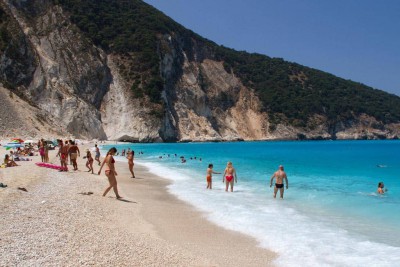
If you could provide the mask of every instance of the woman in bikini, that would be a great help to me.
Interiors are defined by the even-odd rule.
[[[86,156],[87,159],[86,166],[89,170],[88,172],[92,172],[92,174],[94,173],[93,170],[93,164],[94,160],[89,149],[87,149],[86,152],[87,153]]]
[[[117,150],[114,146],[113,148],[112,148],[108,151],[107,155],[103,161],[103,162],[98,173],[100,175],[102,169],[104,165],[106,165],[105,174],[107,177],[109,181],[109,185],[105,190],[102,196],[106,196],[107,193],[113,188],[115,194],[117,199],[123,198],[119,195],[118,191],[116,178],[117,174],[117,173],[115,169],[115,164],[114,166],[115,161],[113,157],[116,154]]]
[[[40,142],[39,153],[41,157],[41,161],[44,162],[45,162],[45,149],[44,145],[45,146],[44,142]]]
[[[11,158],[10,160],[10,157],[7,153],[5,156],[4,163],[4,164],[6,167],[10,167],[19,166],[19,165],[15,163]]]
[[[231,162],[228,162],[225,170],[223,176],[223,180],[222,180],[224,183],[226,179],[226,190],[225,190],[227,193],[229,185],[231,190],[229,191],[233,192],[234,179],[235,177],[235,181],[237,184],[237,177],[235,168],[233,167]]]
[[[132,150],[133,151],[128,151],[127,155],[128,163],[129,171],[131,172],[132,176],[132,178],[135,178],[134,171],[133,173],[134,161],[133,163],[134,157],[134,151]]]

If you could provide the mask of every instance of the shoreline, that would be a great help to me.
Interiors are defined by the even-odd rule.
[[[135,179],[130,178],[127,163],[116,161],[116,167],[118,174],[119,189],[124,199],[120,201],[115,200],[113,191],[105,198],[100,195],[108,183],[104,174],[92,175],[86,172],[85,160],[78,158],[79,171],[75,172],[61,173],[34,165],[41,157],[31,157],[35,161],[21,162],[22,166],[2,169],[0,179],[9,187],[0,189],[0,207],[4,213],[0,221],[0,231],[6,234],[0,238],[0,251],[7,266],[16,264],[31,265],[39,264],[45,266],[60,264],[65,266],[113,264],[123,266],[272,266],[272,262],[276,257],[275,253],[259,247],[256,240],[242,234],[227,230],[208,221],[202,213],[189,204],[178,199],[167,191],[168,180],[151,174],[144,166],[135,165]],[[92,147],[95,143],[87,143],[80,147],[82,157],[86,148]],[[58,164],[58,160],[53,150],[50,155],[51,161]],[[25,187],[29,192],[18,191],[16,187]],[[93,191],[92,195],[79,194]],[[94,164],[95,172],[100,167]]]
[[[142,211],[143,217],[155,227],[154,229],[160,237],[186,248],[205,258],[212,258],[218,266],[273,266],[272,262],[276,257],[276,253],[260,247],[254,238],[244,234],[226,229],[209,221],[203,213],[189,203],[181,200],[167,190],[167,186],[171,184],[172,182],[164,178],[153,175],[145,166],[140,166],[140,176],[135,174],[136,178],[128,178],[129,180],[122,181],[123,187],[129,190],[124,190],[131,199],[137,196],[141,199],[146,198]],[[234,253],[226,253],[230,250],[236,251]],[[118,167],[125,164],[119,162]],[[138,178],[140,181],[131,182]],[[142,178],[143,175],[150,178]]]

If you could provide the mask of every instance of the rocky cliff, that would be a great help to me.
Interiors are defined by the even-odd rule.
[[[370,139],[397,138],[400,134],[400,120],[394,119],[384,121],[367,110],[346,112],[351,115],[336,116],[316,110],[300,118],[270,108],[265,97],[266,93],[257,89],[256,79],[247,79],[237,68],[237,61],[229,63],[221,49],[180,26],[174,26],[176,30],[161,30],[150,37],[152,50],[140,47],[132,47],[126,50],[117,48],[127,35],[113,32],[117,39],[114,43],[105,43],[100,37],[96,39],[90,23],[97,27],[95,20],[82,23],[82,14],[77,18],[70,1],[32,0],[0,0],[0,83],[26,103],[18,108],[33,110],[42,118],[46,118],[46,126],[36,123],[35,127],[62,129],[53,133],[61,135],[70,134],[77,138],[139,141],[143,142],[162,141],[217,141],[240,140],[307,139]],[[294,71],[291,66],[284,78],[306,90],[316,84],[305,86],[313,73]],[[131,8],[136,11],[142,7],[147,13],[158,12],[140,1],[134,1],[127,7],[123,6],[123,1],[103,1],[122,9]],[[43,133],[23,131],[22,134],[34,137]],[[400,104],[400,99],[395,96],[390,96],[393,101]],[[96,5],[94,1],[81,1],[89,3]],[[105,23],[107,28],[113,25]],[[95,12],[102,12],[101,7]],[[106,16],[100,15],[99,20]],[[394,110],[384,110],[390,113]]]

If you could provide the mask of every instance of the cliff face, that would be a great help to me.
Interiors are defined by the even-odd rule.
[[[217,58],[211,49],[194,39],[189,48],[183,42],[179,33],[164,34],[157,37],[157,55],[159,59],[158,74],[164,80],[160,103],[153,103],[146,95],[138,97],[132,89],[132,80],[122,73],[123,55],[103,50],[84,35],[78,27],[71,22],[70,15],[59,5],[55,5],[51,0],[31,1],[16,0],[12,1],[1,0],[1,22],[2,32],[10,37],[0,45],[0,82],[29,106],[46,117],[49,125],[64,128],[58,134],[69,133],[77,138],[139,141],[143,142],[160,141],[213,141],[238,140],[305,139],[356,139],[395,138],[400,136],[400,124],[393,123],[385,124],[367,115],[358,115],[347,121],[339,120],[333,124],[326,116],[316,115],[309,119],[307,125],[296,126],[283,116],[278,120],[266,111],[256,92],[231,71],[227,71],[223,61]]]
[[[19,95],[46,112],[48,116],[60,122],[66,130],[77,137],[98,138],[106,138],[102,125],[99,109],[103,97],[110,85],[111,77],[106,61],[106,55],[88,42],[68,20],[60,7],[49,5],[39,5],[43,10],[30,9],[26,10],[15,8],[26,3],[22,1],[2,1],[2,7],[12,24],[11,34],[17,33],[19,43],[12,43],[8,49],[17,49],[18,54],[10,54],[7,49],[1,56],[1,73],[8,73],[3,79]],[[36,17],[31,15],[37,13]]]

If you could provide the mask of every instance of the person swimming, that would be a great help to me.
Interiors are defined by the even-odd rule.
[[[383,194],[389,190],[385,189],[384,188],[384,184],[383,182],[379,182],[378,185],[377,193],[379,194]]]

